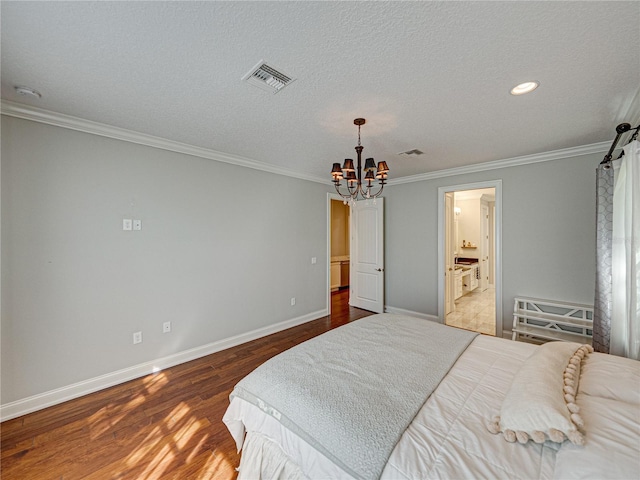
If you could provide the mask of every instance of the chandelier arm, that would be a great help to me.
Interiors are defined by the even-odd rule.
[[[336,192],[343,198],[347,200],[351,200],[357,196],[357,185],[355,186],[355,190],[353,191],[347,184],[347,188],[349,193],[347,194],[342,193],[337,185],[333,184],[335,185]]]
[[[383,183],[384,184],[380,184],[380,189],[374,194],[369,193],[369,197],[370,198],[376,198],[381,195],[382,192],[385,184]],[[369,192],[370,192],[371,189],[369,187]]]
[[[359,190],[359,186],[361,186],[357,183],[352,186],[349,186],[349,184],[347,184],[347,188],[351,197],[357,196]]]
[[[347,199],[352,197],[350,195],[346,195],[341,192],[339,187],[338,184],[334,184],[336,191],[342,198]]]

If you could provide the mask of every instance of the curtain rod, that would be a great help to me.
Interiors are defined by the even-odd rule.
[[[601,163],[601,165],[610,163],[612,159],[612,155],[619,141],[621,136],[628,131],[635,130],[635,132],[632,137],[632,141],[637,137],[640,129],[640,125],[632,129],[630,123],[620,123],[616,128],[617,135],[616,135],[608,152]]]

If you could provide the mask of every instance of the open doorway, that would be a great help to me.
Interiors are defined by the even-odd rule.
[[[441,273],[439,283],[439,319],[445,324],[486,334],[502,336],[502,325],[500,255],[501,181],[439,188],[439,269]]]
[[[339,198],[329,198],[329,258],[330,266],[329,271],[330,309],[330,313],[348,308],[349,302],[350,268],[350,232],[351,210],[348,204],[346,204]]]

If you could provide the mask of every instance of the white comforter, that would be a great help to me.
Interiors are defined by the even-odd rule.
[[[491,435],[486,428],[486,421],[499,412],[501,402],[521,364],[537,346],[480,335],[473,341],[425,404],[401,438],[391,455],[382,475],[383,479],[472,478],[560,478],[640,478],[640,362],[599,354],[591,354],[583,369],[577,403],[581,406],[586,430],[586,446],[578,447],[565,442],[562,446],[549,442],[541,445],[530,442],[525,445],[507,443],[501,435]],[[286,469],[279,461],[280,471],[298,472],[310,479],[351,478],[347,474],[295,435],[285,429],[272,417],[266,415],[255,406],[236,398],[225,413],[224,420],[240,448],[242,444],[245,430],[259,448],[244,453],[239,478],[254,478],[261,473],[264,478],[274,476],[265,472],[268,457],[288,459],[291,464]]]

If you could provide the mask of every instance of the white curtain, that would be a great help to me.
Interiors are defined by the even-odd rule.
[[[611,354],[637,359],[640,359],[640,268],[640,197],[640,142],[635,140],[624,147],[624,155],[620,164],[615,165],[615,182],[613,204],[612,267],[612,304],[610,350]]]

